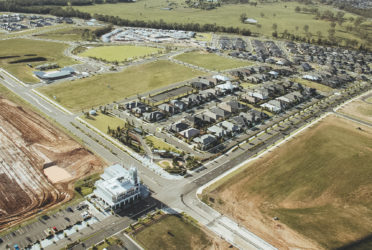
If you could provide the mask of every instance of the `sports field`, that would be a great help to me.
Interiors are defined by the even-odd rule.
[[[122,45],[124,46],[102,46],[90,48],[86,50],[79,55],[87,57],[93,57],[106,60],[106,61],[113,62],[117,61],[118,62],[135,59],[137,58],[144,57],[155,54],[160,53],[162,49],[150,47],[140,46]]]
[[[175,57],[175,59],[191,64],[204,68],[211,70],[218,71],[236,68],[250,65],[253,64],[249,62],[236,59],[229,58],[217,55],[218,54],[209,53],[205,52],[195,51],[194,52],[190,52],[179,55]]]
[[[56,95],[56,101],[69,109],[77,111],[113,102],[138,94],[146,93],[146,92],[199,76],[204,74],[202,72],[163,60],[153,62],[130,67],[121,72],[105,74],[70,82],[66,82],[55,84],[41,88],[41,92],[52,98]]]
[[[74,60],[64,56],[63,51],[69,46],[67,45],[59,43],[31,40],[27,39],[14,39],[10,40],[6,40],[0,41],[0,66],[21,80],[27,83],[34,83],[40,81],[32,75],[35,69],[28,66],[27,64],[34,66],[47,63],[58,63],[61,67],[75,63]]]
[[[216,9],[208,10],[204,10],[187,7],[183,0],[173,0],[172,10],[162,10],[168,6],[169,2],[166,0],[143,0],[132,3],[108,4],[101,4],[89,6],[73,7],[79,10],[92,13],[94,13],[110,15],[132,20],[143,20],[148,21],[161,19],[168,23],[185,23],[214,24],[227,27],[234,26],[232,27],[248,28],[252,31],[267,36],[271,36],[273,31],[272,27],[275,22],[278,26],[277,32],[281,33],[286,29],[289,33],[305,36],[304,26],[308,25],[313,38],[317,38],[317,31],[321,32],[323,37],[327,37],[330,26],[330,22],[323,20],[318,20],[314,19],[315,15],[308,13],[297,13],[295,10],[296,6],[308,8],[317,7],[323,11],[330,10],[336,14],[337,10],[327,5],[306,5],[295,2],[282,1],[275,3],[258,3],[256,7],[246,4],[226,4]],[[337,26],[335,35],[339,37],[351,38],[359,40],[355,30],[351,32],[346,32],[346,26],[353,24],[348,21],[341,26]],[[261,26],[246,24],[241,23],[239,17],[242,13],[246,13],[247,17],[256,19]],[[370,32],[367,27],[370,22],[366,22],[363,27],[366,32]],[[357,16],[347,13],[344,18],[355,17]]]
[[[184,217],[171,215],[162,219],[154,224],[147,227],[135,235],[134,237],[137,242],[146,249],[189,250],[196,249],[194,250],[205,249],[228,249],[229,244],[220,239],[215,239],[198,226]]]
[[[365,244],[372,231],[372,187],[371,183],[372,171],[371,165],[372,159],[372,129],[350,121],[333,116],[329,116],[273,151],[233,173],[216,184],[210,187],[203,199],[208,201],[218,210],[233,217],[248,228],[278,248],[321,249],[335,249],[355,242],[361,239],[361,244]],[[276,216],[280,220],[272,220]]]

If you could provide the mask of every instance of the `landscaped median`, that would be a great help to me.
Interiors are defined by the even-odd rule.
[[[195,70],[164,60],[160,60],[153,62],[129,67],[121,72],[109,73],[73,81],[58,83],[38,89],[41,92],[65,107],[73,111],[80,111],[94,107],[121,100],[134,95],[148,92],[175,83],[180,82],[205,74],[201,71]]]

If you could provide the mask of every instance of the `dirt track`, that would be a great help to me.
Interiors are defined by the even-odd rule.
[[[73,181],[86,175],[99,171],[103,166],[101,160],[96,157],[85,149],[80,145],[58,129],[57,129],[44,119],[32,112],[24,109],[7,100],[0,97],[0,210],[0,229],[20,221],[28,217],[36,212],[40,209],[45,209],[54,205],[72,198],[72,186]],[[64,169],[71,174],[71,177],[55,184],[48,180],[43,171],[45,168],[54,165]]]

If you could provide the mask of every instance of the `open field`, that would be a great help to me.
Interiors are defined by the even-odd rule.
[[[146,136],[146,140],[148,140],[152,142],[153,143],[153,147],[160,150],[165,150],[172,151],[178,153],[182,153],[178,150],[172,145],[166,142],[165,141],[154,136]]]
[[[250,65],[253,64],[249,62],[236,59],[228,58],[220,56],[216,54],[211,53],[201,52],[197,51],[199,52],[190,52],[179,55],[175,57],[175,59],[191,64],[204,68],[216,71],[218,71],[236,68]]]
[[[50,97],[56,96],[57,102],[72,110],[77,111],[117,101],[134,95],[139,94],[172,84],[178,82],[193,78],[204,74],[205,73],[166,61],[162,60],[130,67],[121,72],[105,74],[70,82],[65,82],[58,84],[54,84],[40,89],[42,92]]]
[[[343,113],[355,118],[368,122],[372,123],[372,101],[368,101],[368,97],[364,97],[366,98],[361,98],[353,101],[349,103],[339,110],[339,112]]]
[[[218,210],[233,217],[248,228],[280,249],[298,248],[303,249],[317,249],[321,248],[332,249],[344,246],[361,239],[361,244],[368,242],[371,236],[372,228],[372,187],[371,183],[372,169],[370,164],[372,160],[372,129],[335,116],[329,116],[297,136],[292,140],[233,173],[209,188],[203,198]],[[273,220],[274,215],[278,217],[277,221]]]
[[[328,36],[328,31],[330,27],[330,22],[323,20],[314,20],[315,15],[308,13],[297,13],[295,10],[296,6],[308,8],[317,7],[323,11],[330,10],[336,14],[337,10],[327,5],[306,5],[293,2],[286,2],[268,3],[264,4],[258,3],[256,7],[246,4],[226,4],[216,9],[210,10],[204,10],[192,8],[187,8],[183,0],[175,0],[171,2],[176,4],[172,6],[173,10],[163,10],[162,8],[168,7],[168,1],[164,0],[143,0],[132,3],[109,4],[88,6],[73,7],[81,11],[116,16],[131,20],[143,20],[148,21],[161,19],[168,23],[184,23],[215,24],[226,27],[230,26],[244,28],[248,28],[252,31],[267,36],[271,36],[273,31],[272,26],[275,22],[278,26],[277,32],[282,33],[285,29],[290,33],[305,36],[304,26],[308,25],[313,38],[317,38],[317,32],[321,32],[323,38]],[[340,37],[360,40],[355,31],[351,32],[346,32],[346,26],[353,24],[348,21],[341,26],[336,26],[336,37]],[[247,17],[256,19],[261,26],[246,24],[241,23],[239,17],[242,13],[246,13]],[[365,22],[364,25],[365,32],[371,32],[367,27],[371,22]],[[354,17],[355,20],[356,15],[346,13],[344,18]],[[364,44],[371,44],[365,41]]]
[[[164,250],[166,249],[183,250],[196,249],[194,250],[205,249],[227,249],[229,245],[228,243],[220,239],[218,239],[197,225],[185,218],[180,216],[169,215],[152,225],[145,228],[141,231],[135,234],[134,238],[138,243],[146,249],[154,249]]]
[[[293,80],[293,81],[304,85],[311,88],[314,88],[320,91],[327,92],[331,92],[333,89],[331,87],[318,83],[304,79],[300,78],[291,79]]]
[[[55,40],[70,41],[82,41],[83,39],[82,37],[84,30],[93,30],[97,28],[89,27],[84,27],[68,26],[68,27],[55,30],[53,30],[39,34],[32,35],[38,38],[42,38]]]
[[[0,41],[0,67],[2,67],[21,80],[27,83],[32,83],[39,82],[38,78],[34,77],[33,74],[34,69],[26,65],[28,64],[35,66],[47,63],[58,63],[60,67],[73,64],[74,60],[64,56],[63,52],[68,46],[60,43],[47,42],[24,39],[12,39],[10,40],[6,40]]]
[[[156,54],[162,51],[162,49],[150,47],[129,45],[124,45],[122,46],[102,46],[90,48],[81,53],[80,56],[91,57],[100,58],[98,59],[103,59],[110,62],[122,62],[127,60],[131,60],[136,58],[145,57],[154,54]]]
[[[109,126],[111,129],[115,129],[118,127],[123,127],[126,122],[126,121],[123,120],[115,116],[98,113],[96,116],[89,116],[89,118],[83,117],[84,120],[102,132],[106,134]]]
[[[6,99],[0,98],[0,192],[2,199],[0,199],[0,229],[25,219],[41,209],[47,209],[57,204],[71,199],[73,195],[73,182],[89,173],[99,171],[103,166],[102,161],[89,152],[65,134],[51,125],[47,121],[31,111],[22,108]],[[10,188],[14,191],[9,192]]]

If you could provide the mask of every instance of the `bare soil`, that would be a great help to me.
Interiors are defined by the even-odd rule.
[[[272,244],[279,249],[322,249],[337,248],[363,238],[371,230],[372,217],[369,211],[372,198],[372,186],[368,180],[371,175],[372,129],[344,119],[331,116],[313,126],[305,132],[261,158],[247,165],[244,169],[228,179],[224,180],[212,190],[207,191],[209,201],[213,200],[212,206],[222,213],[231,217],[259,236]],[[275,215],[280,217],[278,221],[273,219]]]
[[[53,127],[48,121],[31,111],[23,108],[6,99],[0,97],[0,211],[0,230],[11,225],[21,221],[33,215],[41,209],[44,210],[62,202],[70,200],[73,196],[73,182],[82,177],[99,171],[103,168],[104,164],[101,160],[57,128]],[[53,184],[44,173],[45,168],[56,166],[69,174],[71,176],[66,175],[56,183]]]

